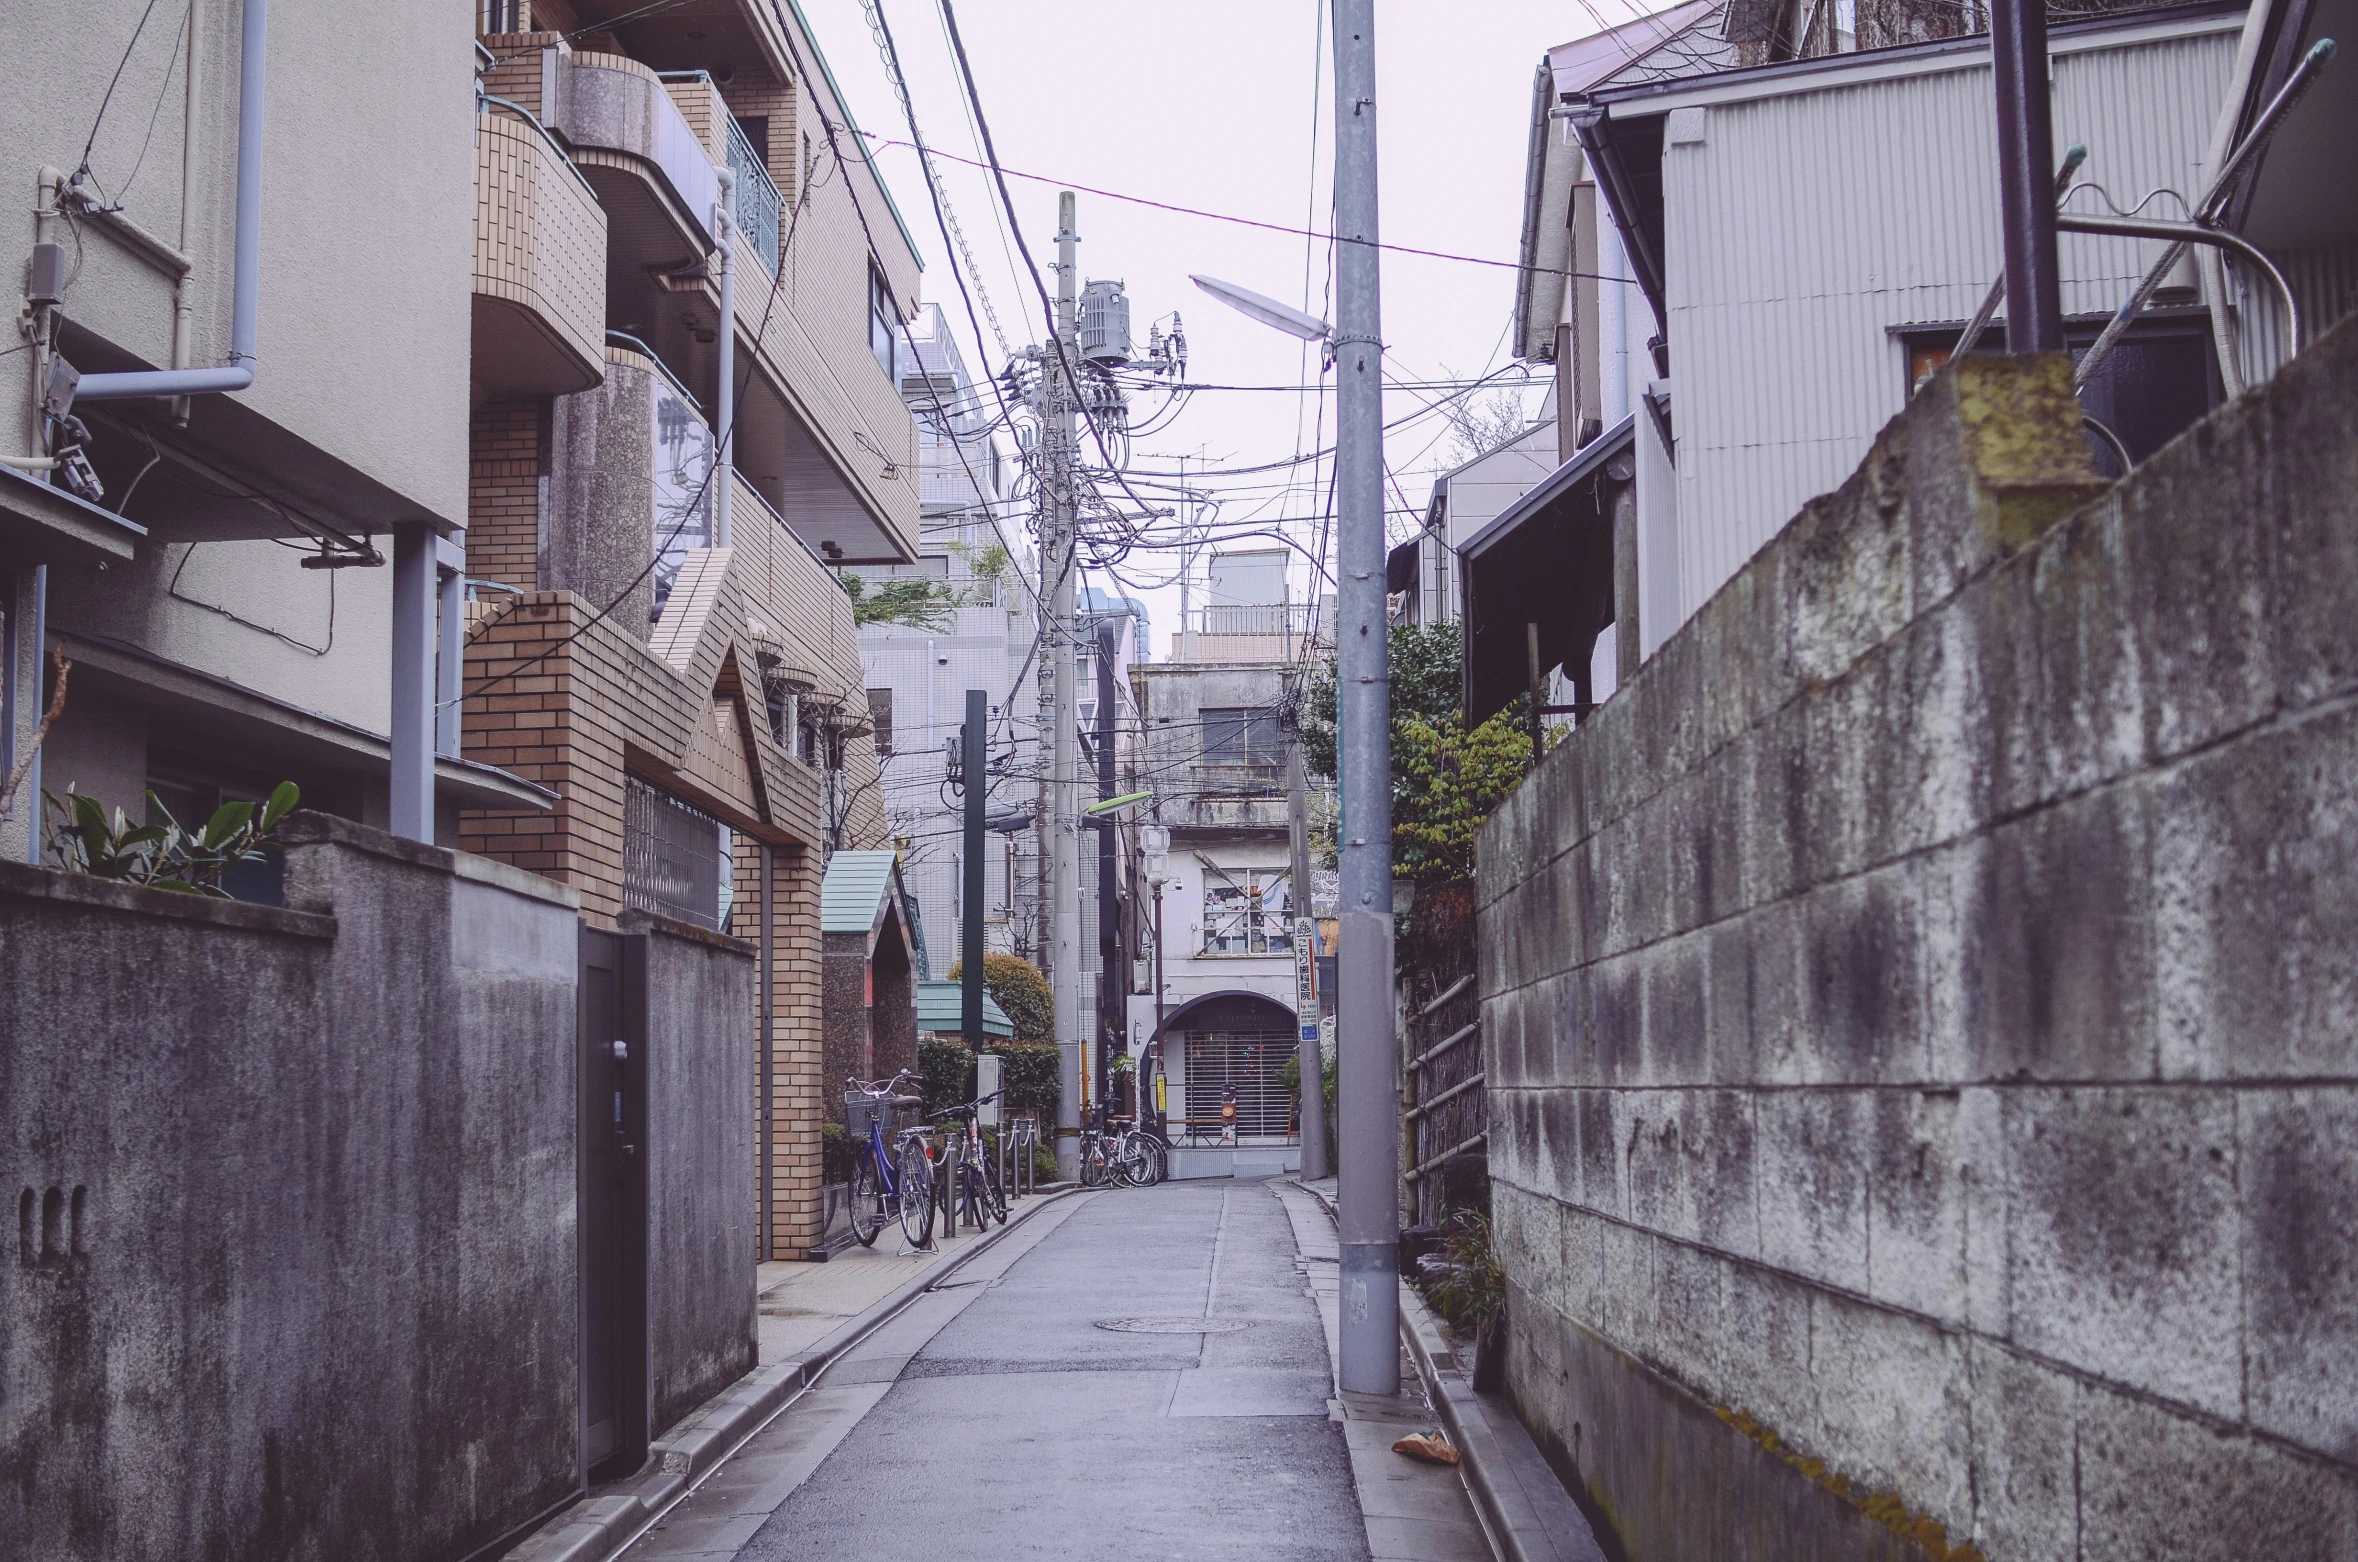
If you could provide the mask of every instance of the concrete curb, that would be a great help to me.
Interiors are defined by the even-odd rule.
[[[639,1537],[702,1480],[807,1391],[831,1365],[933,1287],[1046,1208],[1083,1189],[1067,1184],[1046,1187],[1005,1223],[921,1271],[810,1348],[744,1376],[651,1444],[648,1463],[637,1475],[600,1487],[543,1524],[505,1555],[505,1562],[603,1562]]]
[[[1405,1280],[1399,1286],[1400,1334],[1446,1433],[1461,1455],[1461,1471],[1502,1562],[1606,1562],[1592,1527],[1509,1405],[1474,1393],[1470,1372],[1461,1368],[1437,1320]],[[1333,1218],[1338,1212],[1322,1190],[1302,1184]]]

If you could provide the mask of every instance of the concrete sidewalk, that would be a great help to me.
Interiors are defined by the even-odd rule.
[[[853,1245],[824,1262],[783,1261],[761,1264],[758,1269],[758,1341],[760,1365],[767,1366],[808,1349],[931,1266],[952,1257],[979,1240],[982,1234],[965,1230],[946,1238],[937,1231],[933,1250],[915,1253],[907,1247],[897,1223],[889,1224],[871,1249]]]

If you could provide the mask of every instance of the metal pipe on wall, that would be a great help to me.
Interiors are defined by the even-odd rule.
[[[239,131],[231,350],[227,367],[89,374],[82,377],[74,394],[78,402],[150,397],[177,397],[244,390],[254,383],[258,365],[256,356],[261,215],[262,146],[266,82],[267,0],[245,0],[241,43]]]
[[[1336,107],[1334,195],[1338,287],[1334,347],[1337,384],[1338,615],[1342,822],[1340,855],[1338,1021],[1340,1149],[1340,1384],[1343,1391],[1388,1395],[1399,1392],[1398,1269],[1400,1115],[1398,1043],[1392,994],[1391,821],[1383,462],[1374,0],[1333,0]]]

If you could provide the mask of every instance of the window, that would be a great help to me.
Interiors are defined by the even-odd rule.
[[[485,0],[482,9],[484,34],[497,35],[520,33],[528,30],[524,15],[523,0]]]
[[[1291,953],[1291,914],[1290,871],[1282,868],[1224,868],[1207,863],[1205,871],[1201,953],[1212,955],[1255,955]]]
[[[874,734],[874,744],[879,757],[889,757],[893,751],[893,690],[889,688],[869,688],[866,692]]]
[[[893,373],[895,336],[897,332],[897,314],[881,271],[871,262],[869,268],[869,329],[871,349],[878,363],[888,377]]]
[[[1276,768],[1285,761],[1284,737],[1278,713],[1274,707],[1257,708],[1205,708],[1201,713],[1203,740],[1202,761],[1209,765]]]
[[[716,930],[725,926],[730,898],[730,834],[716,819],[633,776],[625,776],[623,904]]]

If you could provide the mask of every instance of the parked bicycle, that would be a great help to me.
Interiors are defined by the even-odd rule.
[[[927,1129],[914,1125],[898,1130],[889,1150],[885,1138],[885,1120],[891,1110],[923,1107],[913,1072],[904,1069],[888,1082],[864,1082],[855,1077],[847,1080],[847,1120],[855,1129],[864,1122],[867,1137],[859,1149],[852,1176],[851,1211],[853,1237],[864,1246],[872,1246],[885,1225],[897,1217],[910,1246],[921,1249],[930,1246],[934,1212],[935,1188],[931,1158],[926,1145]]]
[[[1001,1091],[930,1114],[932,1120],[957,1123],[957,1128],[949,1129],[945,1149],[945,1196],[941,1201],[945,1216],[945,1231],[954,1233],[961,1219],[977,1231],[986,1229],[994,1218],[1004,1225],[1008,1217],[1008,1202],[996,1162],[986,1151],[980,1128],[980,1107],[1000,1098]]]
[[[1083,1130],[1080,1152],[1080,1180],[1084,1186],[1151,1186],[1167,1176],[1167,1151],[1161,1140],[1129,1118],[1104,1118],[1101,1113],[1098,1125]]]

